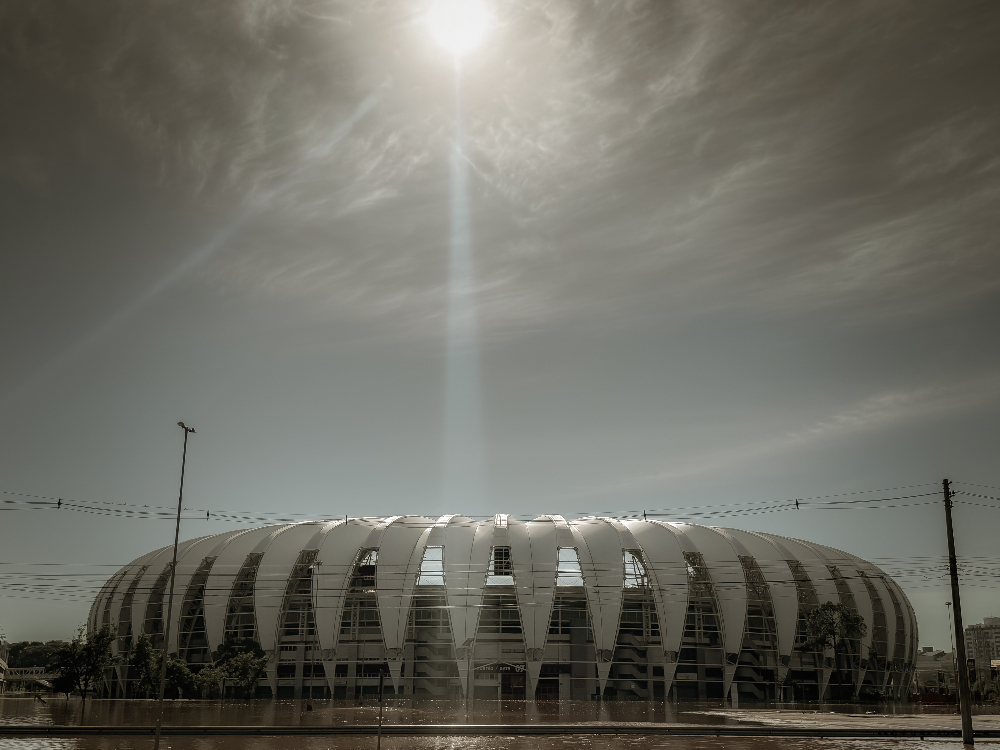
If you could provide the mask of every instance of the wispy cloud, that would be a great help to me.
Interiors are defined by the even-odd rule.
[[[974,379],[946,385],[934,385],[877,394],[861,402],[802,426],[775,433],[762,435],[756,439],[678,457],[652,473],[624,480],[620,483],[601,488],[600,493],[646,489],[683,477],[694,477],[722,471],[739,471],[756,461],[764,461],[775,455],[792,456],[800,452],[825,448],[830,443],[861,434],[890,428],[898,424],[944,413],[958,414],[985,403],[996,403],[1000,397],[1000,372],[990,372]]]
[[[997,13],[983,6],[829,5],[630,2],[583,4],[569,0],[522,0],[497,5],[498,29],[466,64],[462,84],[470,163],[476,176],[472,206],[480,319],[487,337],[560,324],[616,325],[639,320],[676,320],[721,311],[773,314],[832,309],[849,322],[880,315],[922,313],[996,291],[1000,281],[997,149],[1000,109],[987,71],[999,66]],[[418,2],[158,3],[132,6],[101,0],[68,8],[53,0],[21,0],[0,8],[0,55],[91,113],[112,136],[104,140],[66,135],[65,143],[88,142],[89,159],[106,162],[127,143],[129,169],[185,211],[225,213],[288,180],[290,165],[308,164],[276,199],[260,227],[232,239],[232,252],[205,273],[210,282],[251,294],[280,295],[340,315],[381,320],[396,330],[436,332],[444,305],[445,157],[452,109],[451,68],[425,36]],[[41,186],[52,163],[52,121],[71,132],[79,117],[59,117],[13,100],[4,109],[48,124],[12,128],[0,135],[5,170]],[[376,115],[334,151],[324,144],[361,96],[387,78],[394,82]]]

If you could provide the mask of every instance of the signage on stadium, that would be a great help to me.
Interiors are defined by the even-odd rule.
[[[484,665],[474,668],[474,671],[493,672],[526,672],[526,667],[521,664],[513,664],[498,662]]]

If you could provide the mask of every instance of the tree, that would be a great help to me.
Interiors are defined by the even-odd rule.
[[[224,678],[233,681],[240,690],[244,697],[253,697],[253,692],[260,678],[265,674],[268,658],[258,642],[252,639],[245,639],[239,640],[229,639],[215,652],[216,658],[215,666],[219,669]]]
[[[197,684],[195,676],[191,671],[183,659],[178,658],[176,654],[169,654],[168,659],[166,673],[166,688],[179,690],[182,696],[186,693],[192,693],[196,690]],[[162,667],[162,660],[158,657],[157,662],[157,671]]]
[[[130,677],[133,681],[133,692],[148,698],[158,695],[159,683],[162,666],[162,652],[154,647],[148,634],[141,633],[135,643],[129,656]],[[166,688],[179,690],[182,694],[193,693],[197,689],[195,675],[191,672],[186,663],[175,654],[171,654],[168,658],[166,674]]]
[[[76,684],[75,680],[69,677],[59,674],[52,681],[53,689],[57,692],[65,693],[67,700],[68,700],[72,691],[76,688]]]
[[[867,626],[863,617],[842,604],[829,601],[805,613],[805,622],[807,639],[799,649],[806,651],[824,651],[829,648],[833,648],[835,665],[838,677],[838,683],[843,694],[843,677],[838,656],[841,644],[845,642],[863,637],[867,632]]]
[[[223,668],[226,677],[232,680],[241,691],[243,697],[253,697],[253,692],[260,678],[264,676],[268,660],[266,655],[257,655],[251,651],[245,651],[228,659]]]
[[[258,642],[252,639],[235,639],[229,638],[215,651],[215,663],[219,666],[224,666],[230,659],[243,653],[249,652],[259,657],[266,655]]]
[[[225,676],[224,670],[212,663],[203,667],[200,672],[194,675],[195,687],[201,698],[213,698],[221,694],[221,684]]]
[[[52,662],[56,652],[59,648],[67,645],[65,641],[54,640],[49,642],[29,641],[16,642],[11,644],[7,661],[9,668],[46,667]]]
[[[156,651],[153,647],[151,640],[147,633],[141,633],[134,644],[128,659],[129,671],[129,676],[133,681],[133,691],[145,697],[150,697],[157,685],[159,659]]]
[[[85,701],[90,688],[97,689],[107,670],[119,663],[119,659],[111,654],[111,645],[115,638],[112,629],[106,626],[99,631],[88,633],[81,627],[72,641],[56,649],[49,667],[63,678],[61,686],[73,685],[71,689],[78,689]]]

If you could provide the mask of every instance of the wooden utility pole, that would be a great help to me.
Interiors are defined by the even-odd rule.
[[[948,545],[950,577],[951,581],[958,675],[958,683],[961,717],[963,746],[965,750],[973,750],[974,744],[971,710],[971,692],[965,646],[955,544],[952,519],[952,493],[949,480],[943,479],[943,493],[946,516],[946,528]]]

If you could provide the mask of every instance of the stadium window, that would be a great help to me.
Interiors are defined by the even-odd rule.
[[[577,549],[569,547],[560,547],[558,550],[558,558],[556,586],[582,586],[584,585],[581,567]]]
[[[421,564],[417,582],[417,585],[427,585],[444,586],[443,552],[443,547],[439,546],[427,546],[425,550]]]
[[[514,583],[511,553],[510,547],[494,547],[492,550],[487,581],[487,585],[513,585]]]
[[[362,550],[359,554],[359,559],[353,572],[350,584],[350,589],[358,591],[363,591],[374,592],[376,583],[376,570],[378,553],[377,549],[371,549],[367,550]]]
[[[633,588],[644,589],[648,588],[648,577],[638,551],[630,550],[623,550],[624,574],[623,588]]]

